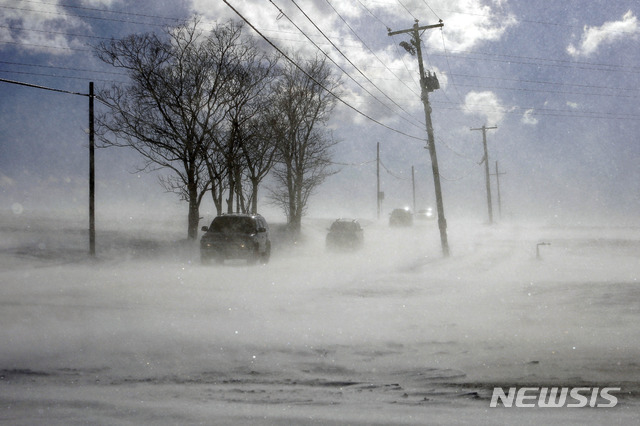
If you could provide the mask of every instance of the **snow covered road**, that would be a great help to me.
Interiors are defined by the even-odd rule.
[[[315,220],[305,228],[305,240],[293,246],[276,239],[271,263],[250,268],[239,262],[201,267],[196,249],[160,232],[161,226],[144,235],[116,230],[99,234],[98,261],[83,256],[84,233],[42,222],[38,230],[5,220],[0,258],[0,422],[8,424],[283,424],[445,424],[548,423],[628,423],[640,420],[640,264],[640,230],[636,228],[551,227],[512,225],[489,227],[474,224],[450,225],[451,258],[441,258],[436,224],[430,222],[407,229],[390,229],[384,224],[366,224],[364,249],[356,253],[337,254],[324,251],[324,231],[329,221]],[[617,407],[606,409],[542,409],[488,408],[493,386],[621,386]],[[535,248],[539,241],[550,241],[537,260]]]

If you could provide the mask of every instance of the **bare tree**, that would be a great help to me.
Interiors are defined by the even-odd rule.
[[[229,93],[230,77],[237,66],[235,52],[239,44],[241,27],[232,23],[216,26],[210,31],[201,30],[198,19],[194,18],[189,22],[169,29],[163,34],[133,34],[122,39],[100,43],[95,49],[97,56],[103,61],[127,72],[131,83],[124,85],[114,85],[101,91],[99,97],[109,108],[109,113],[99,117],[103,145],[131,147],[144,157],[143,170],[166,169],[170,173],[161,180],[167,190],[177,193],[189,203],[188,222],[188,238],[193,239],[197,237],[200,203],[205,192],[211,188],[212,180],[206,171],[212,163],[203,157],[219,133],[225,116]]]
[[[264,115],[260,115],[251,120],[247,125],[247,134],[242,145],[242,153],[245,167],[244,172],[249,185],[250,185],[248,199],[248,210],[253,214],[257,213],[257,204],[259,185],[272,169],[278,157],[277,140],[272,124],[268,117]]]
[[[271,162],[257,160],[268,158],[273,149],[264,136],[265,128],[258,128],[255,122],[263,122],[271,90],[271,85],[275,78],[276,58],[259,51],[253,39],[245,39],[236,53],[238,66],[234,68],[230,81],[229,96],[226,114],[225,131],[220,140],[216,140],[213,148],[225,158],[227,186],[227,212],[232,212],[235,198],[237,209],[246,212],[251,208],[254,213],[258,210],[249,197],[245,197],[243,183],[250,177],[252,185],[252,193],[257,194],[257,187],[271,167]],[[258,139],[264,143],[257,143]]]
[[[296,57],[295,61],[305,72],[289,62],[283,67],[281,79],[276,86],[271,120],[276,134],[279,160],[273,170],[277,186],[271,190],[271,197],[274,202],[281,206],[287,217],[290,230],[296,234],[300,232],[301,223],[309,198],[317,187],[331,174],[331,149],[335,142],[325,126],[336,103],[336,98],[325,89],[335,92],[340,82],[333,75],[325,59],[304,60]]]
[[[277,58],[269,58],[262,55],[246,58],[244,72],[238,75],[238,88],[228,113],[230,120],[234,125],[235,133],[239,143],[238,174],[236,180],[236,193],[240,209],[245,212],[257,213],[258,186],[271,170],[277,152],[275,135],[269,123],[269,107],[274,100],[274,90],[273,85],[277,77],[276,72]],[[248,185],[248,191],[244,190]]]

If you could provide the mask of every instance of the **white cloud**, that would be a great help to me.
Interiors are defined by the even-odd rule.
[[[2,12],[0,16],[0,50],[5,46],[19,46],[26,51],[35,52],[45,52],[56,55],[71,54],[71,48],[86,48],[85,43],[68,34],[79,33],[87,33],[90,26],[82,17],[74,16],[70,9],[65,9],[63,0],[52,0],[45,2],[39,2],[28,0],[0,0],[0,8]],[[99,8],[108,8],[121,3],[124,0],[83,0],[79,3],[86,7]]]
[[[39,52],[48,52],[54,54],[70,54],[69,48],[82,46],[64,33],[88,27],[81,19],[67,13],[64,9],[59,0],[45,3],[22,0],[0,0],[0,6],[3,12],[0,16],[0,24],[3,28],[0,34],[0,43],[10,45],[19,44],[24,50]]]
[[[497,41],[503,36],[507,29],[519,23],[512,14],[496,16],[496,13],[507,0],[495,2],[495,9],[481,0],[459,0],[454,2],[441,0],[442,10],[451,11],[442,16],[445,25],[442,29],[442,34],[435,32],[429,33],[428,44],[431,49],[443,50],[443,37],[446,50],[468,50],[474,48],[480,43],[486,41]]]
[[[566,105],[573,109],[577,109],[579,106],[579,104],[575,102],[571,102],[569,101],[565,104],[568,104]]]
[[[395,36],[393,41],[387,37],[385,25],[393,26],[393,30],[409,29],[413,23],[407,10],[422,14],[420,25],[436,24],[441,17],[445,26],[441,29],[433,29],[423,35],[423,41],[430,49],[443,50],[445,46],[450,50],[463,50],[472,48],[482,41],[498,41],[508,28],[518,23],[515,17],[503,11],[508,0],[494,0],[489,3],[483,0],[431,0],[427,10],[423,0],[405,0],[401,3],[397,2],[349,2],[329,0],[330,5],[324,1],[297,2],[300,6],[324,32],[348,50],[356,38],[345,24],[340,17],[344,18],[365,40],[369,41],[376,38],[380,40],[389,39],[388,44],[397,44],[402,36]],[[251,0],[234,0],[231,5],[269,37],[273,37],[279,45],[290,43],[297,49],[315,49],[286,18],[289,17],[303,30],[326,46],[326,42],[305,18],[301,11],[288,2],[277,2],[285,15],[281,15],[271,2],[257,3]],[[206,17],[219,20],[240,18],[221,0],[192,0],[193,11]],[[432,9],[439,15],[433,16]]]
[[[297,2],[304,11],[358,68],[387,94],[403,105],[406,110],[418,117],[422,116],[418,81],[417,60],[398,46],[399,42],[408,40],[409,35],[388,36],[386,25],[392,26],[394,31],[409,28],[414,23],[406,9],[423,14],[420,25],[437,24],[437,19],[425,6],[423,0],[403,0],[404,8],[399,2],[344,2],[336,0],[322,1]],[[442,33],[438,28],[424,33],[422,38],[427,47],[426,51],[468,49],[483,41],[499,39],[508,27],[516,23],[514,18],[501,15],[507,0],[495,0],[488,3],[483,0],[433,0],[428,4],[446,23]],[[271,3],[246,0],[233,0],[230,4],[267,37],[282,49],[290,49],[303,56],[317,55],[318,51],[287,18],[290,18],[342,67],[377,97],[394,110],[399,110],[340,55],[297,8],[289,2],[276,2],[285,14],[280,13]],[[398,118],[353,83],[350,78],[342,74],[342,80],[348,88],[343,98],[377,119]],[[202,15],[206,18],[221,21],[228,19],[240,19],[223,1],[193,0],[193,11]],[[435,69],[443,89],[447,84],[447,76]],[[496,18],[496,12],[501,12],[500,20]],[[358,36],[353,34],[349,27],[353,28]],[[398,111],[402,116],[407,113]]]
[[[578,57],[587,57],[593,55],[604,44],[611,44],[621,39],[629,37],[637,38],[639,31],[638,20],[631,10],[623,15],[622,20],[618,21],[608,22],[599,27],[593,27],[585,26],[581,40],[577,46],[571,44],[567,47],[567,51],[571,56]]]
[[[490,91],[485,91],[483,92],[470,92],[466,95],[464,108],[466,113],[468,114],[484,116],[486,119],[483,124],[490,125],[495,125],[499,123],[504,116],[506,109],[501,103],[496,94]]]
[[[532,109],[527,109],[529,110],[526,110],[522,117],[521,122],[524,124],[531,125],[535,125],[538,123],[538,119],[533,116],[536,110]]]

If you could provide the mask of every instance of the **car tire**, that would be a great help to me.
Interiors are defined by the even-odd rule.
[[[270,258],[271,246],[269,242],[266,244],[265,251],[260,257],[260,260],[262,264],[266,264],[269,262]]]
[[[250,265],[255,265],[261,257],[260,254],[259,250],[259,246],[256,246],[253,252],[248,255],[247,260],[247,264]]]

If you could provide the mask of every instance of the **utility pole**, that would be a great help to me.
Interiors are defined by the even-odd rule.
[[[59,89],[36,85],[28,83],[16,81],[0,78],[0,82],[8,83],[26,87],[35,88],[55,92],[81,96],[87,96],[89,100],[89,189],[89,250],[91,256],[95,256],[95,174],[94,153],[95,149],[94,112],[94,82],[89,82],[89,93],[80,93]]]
[[[94,118],[94,83],[90,81],[89,86],[89,154],[90,158],[89,173],[89,246],[91,256],[95,256],[95,163],[94,159],[95,143]]]
[[[499,176],[502,175],[506,174],[506,172],[499,172],[498,165],[498,161],[496,161],[495,164],[495,172],[494,176],[496,176],[497,186],[498,204],[499,212],[499,216],[501,220],[502,218],[501,199],[500,184],[500,180]]]
[[[415,179],[414,166],[412,166],[411,169],[412,183],[413,203],[413,212],[415,215],[416,211],[416,196],[415,183]]]
[[[491,195],[490,180],[489,161],[487,145],[486,134],[487,130],[497,129],[497,126],[489,127],[484,125],[480,128],[473,128],[469,130],[473,131],[477,131],[481,130],[483,134],[483,140],[484,154],[483,161],[485,165],[485,175],[487,198],[488,212],[489,220],[489,224],[493,224],[493,215]]]
[[[435,73],[428,72],[425,76],[421,47],[421,41],[419,31],[429,29],[444,27],[442,20],[437,24],[424,26],[418,26],[418,19],[412,28],[398,31],[388,31],[388,35],[391,36],[399,34],[410,33],[412,37],[411,44],[402,41],[400,45],[412,54],[417,53],[420,77],[421,97],[423,103],[425,115],[426,127],[428,138],[428,148],[431,160],[437,206],[438,220],[443,256],[447,258],[450,254],[446,230],[447,226],[444,211],[439,171],[431,115],[432,109],[429,102],[429,92],[436,90],[440,87]]]
[[[376,165],[377,183],[377,217],[378,221],[380,219],[381,207],[381,203],[380,182],[380,144],[378,141],[377,146],[377,161]]]

